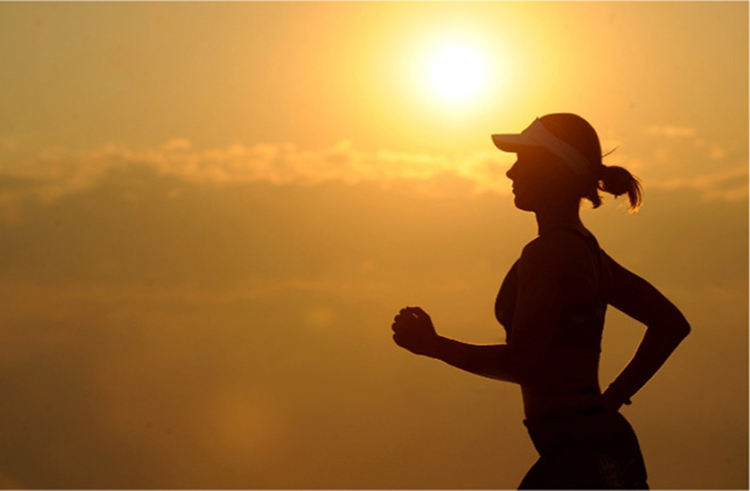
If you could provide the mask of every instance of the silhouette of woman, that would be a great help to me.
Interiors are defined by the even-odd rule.
[[[429,316],[419,307],[402,308],[392,324],[396,344],[416,354],[430,356],[471,373],[521,385],[527,430],[540,456],[521,483],[519,489],[648,489],[646,470],[635,434],[619,410],[658,370],[691,329],[681,312],[651,284],[618,264],[598,247],[597,241],[581,222],[579,211],[582,198],[590,200],[595,208],[601,204],[600,190],[618,196],[628,194],[631,210],[641,205],[641,184],[624,167],[604,166],[598,137],[592,126],[578,115],[564,113],[541,116],[520,134],[491,135],[498,149],[518,154],[516,162],[505,175],[512,180],[515,207],[536,214],[539,235],[523,248],[521,255],[505,277],[496,300],[495,315],[506,331],[506,345],[471,345],[437,335]],[[602,394],[597,375],[606,306],[611,305],[645,325],[647,330],[633,358]]]

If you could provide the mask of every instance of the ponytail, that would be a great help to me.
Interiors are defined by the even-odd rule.
[[[599,193],[600,190],[611,194],[618,197],[627,193],[629,201],[629,210],[632,212],[637,210],[642,204],[642,187],[639,180],[626,169],[618,166],[607,166],[600,163],[598,175],[594,176],[584,185],[586,190],[583,197],[591,201],[593,208],[598,208],[602,203],[601,197]]]
[[[545,115],[539,118],[545,128],[556,137],[571,146],[590,163],[592,172],[578,181],[580,185],[580,196],[591,201],[593,208],[598,208],[602,203],[599,191],[604,191],[617,197],[627,193],[631,212],[637,210],[642,204],[642,188],[639,180],[624,168],[617,166],[607,166],[602,163],[602,158],[614,152],[617,148],[607,153],[602,155],[601,145],[596,132],[590,124],[579,116],[567,113],[558,113]]]
[[[601,172],[601,176],[598,184],[598,188],[617,197],[627,193],[630,205],[628,210],[635,211],[642,205],[642,188],[639,180],[623,167],[602,165]]]

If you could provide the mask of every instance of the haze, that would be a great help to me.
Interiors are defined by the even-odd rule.
[[[683,310],[693,332],[668,363],[623,411],[639,436],[653,489],[748,489],[748,8],[746,2],[528,3],[0,3],[0,336],[5,356],[0,357],[0,485],[21,488],[515,488],[536,456],[522,424],[520,392],[515,386],[481,379],[399,350],[390,339],[391,318],[405,305],[419,305],[430,313],[440,333],[474,343],[503,342],[504,333],[493,317],[493,302],[503,276],[536,231],[533,216],[514,209],[505,173],[514,158],[493,148],[489,134],[520,131],[539,115],[571,111],[586,117],[599,132],[609,164],[624,165],[642,179],[646,205],[631,215],[617,199],[582,216],[608,253],[655,284]],[[483,64],[483,84],[474,94],[457,100],[439,96],[429,75],[435,50],[469,45]],[[605,387],[632,355],[644,327],[610,309],[605,330],[600,383]]]

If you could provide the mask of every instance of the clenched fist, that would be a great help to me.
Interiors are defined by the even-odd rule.
[[[394,333],[393,338],[397,345],[410,351],[416,354],[431,356],[434,352],[438,340],[440,339],[435,330],[431,320],[428,314],[418,307],[404,307],[395,317],[392,325],[392,329]]]

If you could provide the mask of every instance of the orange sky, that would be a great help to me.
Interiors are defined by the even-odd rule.
[[[748,488],[748,11],[746,2],[413,3],[0,3],[0,245],[0,312],[6,356],[1,360],[0,485],[13,487],[404,488],[515,488],[536,456],[522,425],[520,393],[516,386],[479,379],[397,349],[389,335],[392,316],[404,305],[420,305],[431,314],[439,333],[477,343],[504,341],[491,309],[503,275],[535,233],[534,217],[514,209],[504,174],[514,158],[493,148],[490,133],[519,131],[545,112],[576,112],[598,129],[605,151],[618,148],[605,162],[630,168],[645,184],[645,206],[630,215],[613,199],[582,217],[608,253],[655,284],[683,310],[694,331],[655,379],[623,411],[639,435],[653,488]],[[433,88],[428,67],[441,48],[468,45],[483,64],[485,77],[477,92],[460,101],[445,99]],[[608,315],[600,376],[605,387],[636,348],[643,327],[612,309]]]

